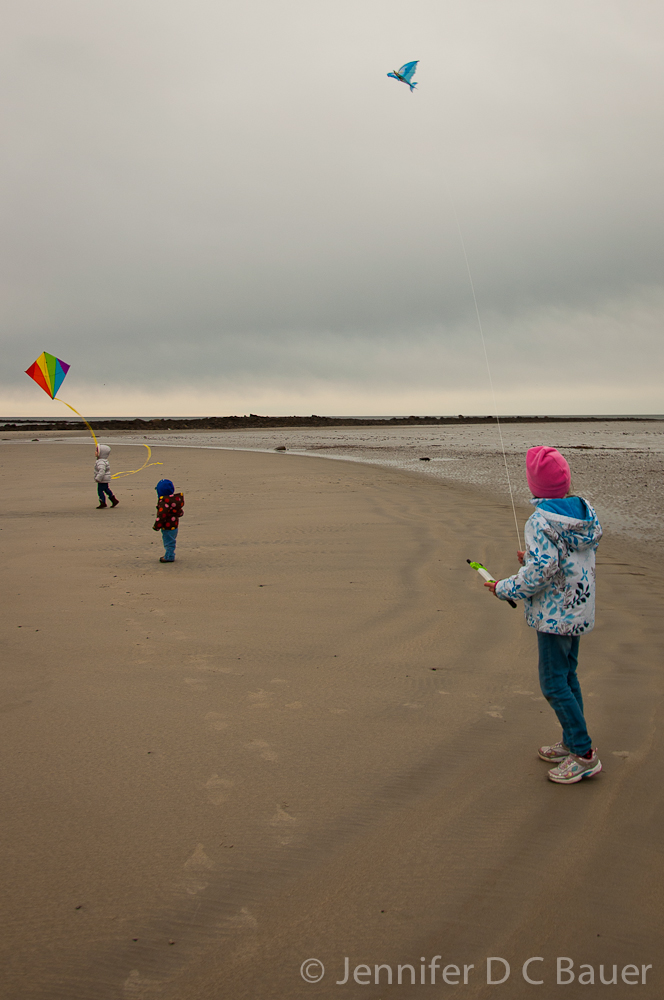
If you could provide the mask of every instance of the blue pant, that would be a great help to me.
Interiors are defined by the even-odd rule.
[[[592,748],[592,743],[588,734],[583,709],[583,701],[577,673],[579,636],[566,636],[538,631],[539,669],[539,676],[542,693],[554,710],[562,727],[562,738],[564,743],[573,753],[582,756]]]
[[[104,482],[97,482],[97,488],[99,500],[102,504],[106,502],[106,494],[111,500],[115,497],[112,492],[108,483]]]
[[[165,551],[164,557],[165,561],[174,561],[175,557],[176,539],[177,539],[178,529],[162,529],[161,533]]]

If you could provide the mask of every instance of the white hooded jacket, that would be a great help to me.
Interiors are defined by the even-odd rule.
[[[98,445],[98,458],[95,464],[94,471],[94,478],[97,483],[107,483],[111,481],[110,464],[107,457],[110,453],[110,446],[106,445]]]

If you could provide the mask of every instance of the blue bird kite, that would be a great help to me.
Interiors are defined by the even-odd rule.
[[[404,83],[410,87],[410,91],[413,92],[417,83],[411,81],[417,67],[419,60],[406,63],[397,71],[388,73],[387,76]]]

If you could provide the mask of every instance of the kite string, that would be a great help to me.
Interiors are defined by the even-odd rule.
[[[473,279],[464,239],[455,204],[446,181],[448,200],[451,206],[460,242],[473,299],[476,317],[482,345],[493,402],[493,407],[495,415],[509,491],[519,549],[521,550],[522,546],[512,487],[511,482],[498,410],[494,385],[486,345],[482,322]]]
[[[72,406],[58,396],[54,398],[61,402],[81,418],[89,430],[95,443],[95,446],[98,447],[98,442],[95,433],[93,429],[86,419]]]

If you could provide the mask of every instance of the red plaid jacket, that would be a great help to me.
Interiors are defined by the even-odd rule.
[[[170,496],[159,497],[157,505],[157,517],[153,527],[154,530],[168,530],[177,529],[180,517],[183,517],[184,497],[182,493],[178,493]]]

